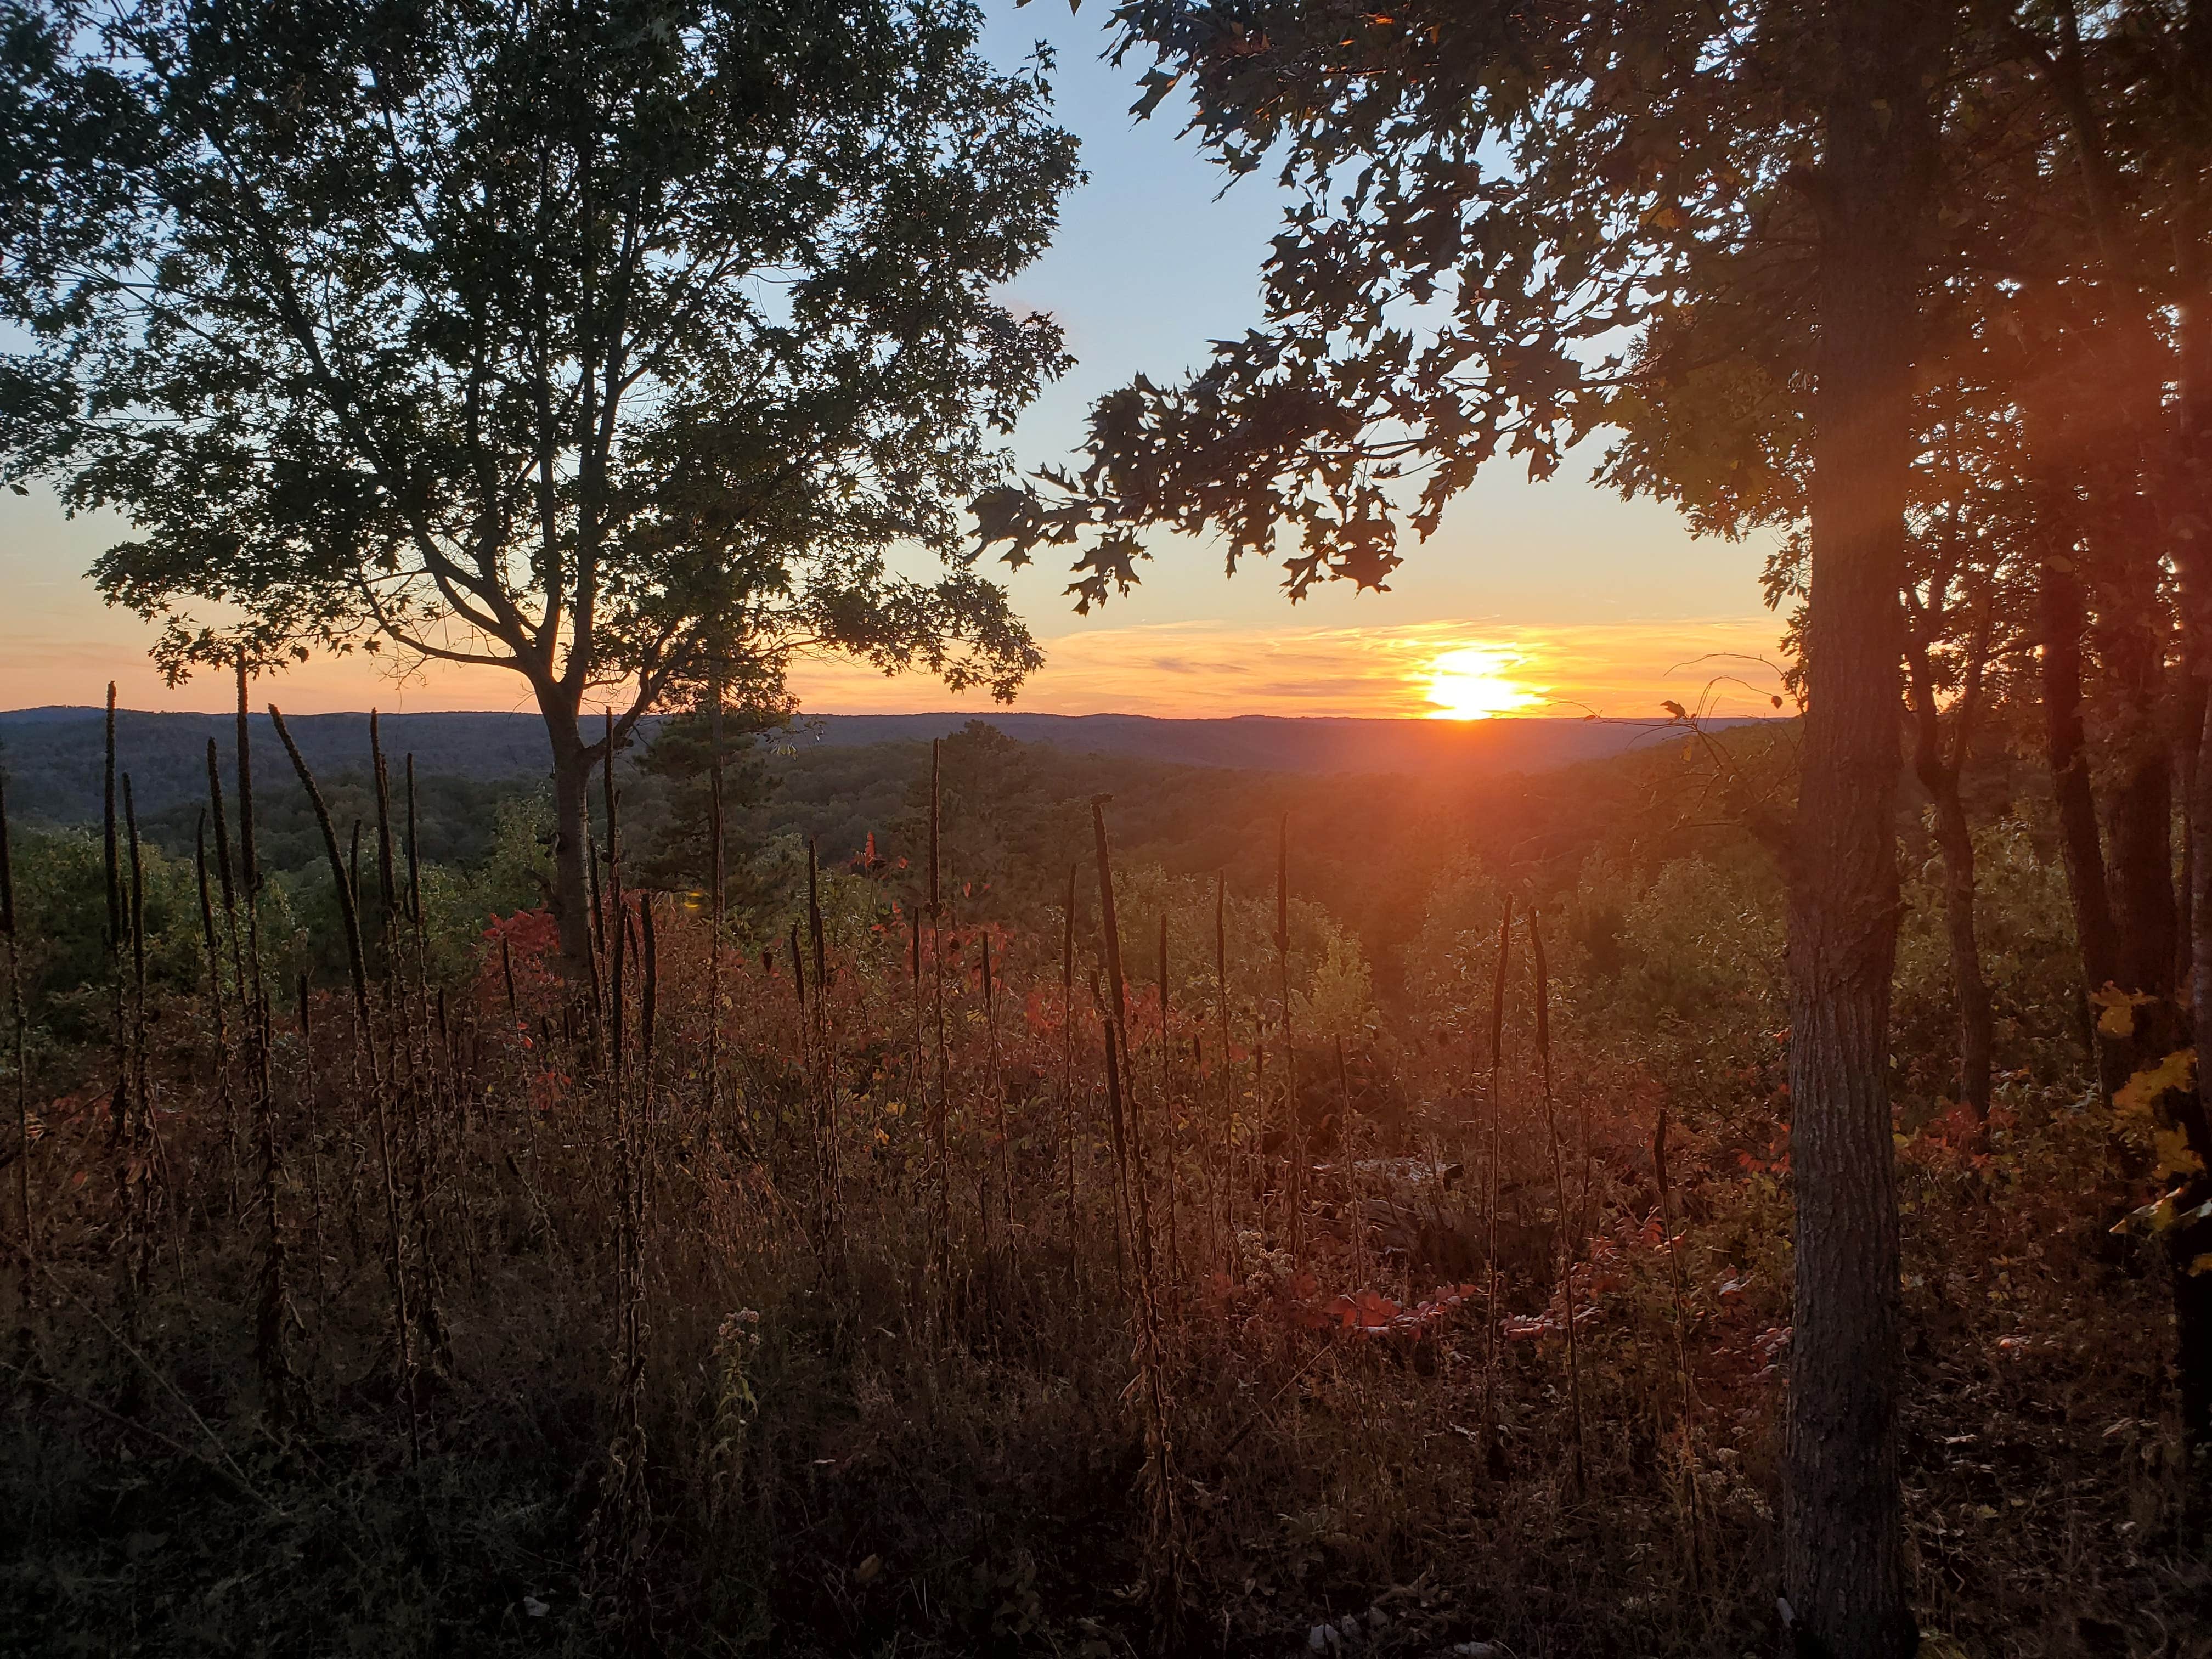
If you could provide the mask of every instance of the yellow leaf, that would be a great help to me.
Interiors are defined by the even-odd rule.
[[[2188,1146],[2185,1132],[2179,1128],[2161,1128],[2154,1131],[2154,1140],[2157,1160],[2159,1177],[2162,1179],[2179,1175],[2194,1175],[2204,1172],[2203,1160]]]
[[[2166,1055],[2154,1065],[2135,1073],[2113,1096],[2115,1110],[2123,1115],[2148,1115],[2154,1102],[2167,1091],[2186,1088],[2191,1080],[2196,1056],[2194,1048],[2177,1050]]]
[[[2109,1230],[2113,1234],[2124,1234],[2140,1228],[2154,1234],[2164,1231],[2173,1224],[2176,1219],[2172,1195],[2169,1194],[2151,1204],[2144,1206],[2130,1212]]]
[[[2132,1035],[2134,1028],[2134,1009],[2155,1000],[2148,994],[2131,994],[2108,984],[2106,988],[2091,994],[2090,1000],[2100,1011],[2098,1029],[2103,1035],[2124,1039]]]
[[[2187,1270],[2189,1276],[2195,1276],[2212,1270],[2212,1252],[2199,1254],[2193,1258]]]

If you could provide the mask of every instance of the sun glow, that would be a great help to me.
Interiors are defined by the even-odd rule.
[[[1448,651],[1432,659],[1427,667],[1429,718],[1452,720],[1483,720],[1542,703],[1541,690],[1523,684],[1509,674],[1524,660],[1518,653],[1492,647],[1471,646]]]

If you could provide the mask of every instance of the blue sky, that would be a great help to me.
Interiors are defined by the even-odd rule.
[[[1587,483],[1589,455],[1540,486],[1504,465],[1476,483],[1379,596],[1334,585],[1291,607],[1273,570],[1254,566],[1226,581],[1217,548],[1160,536],[1141,589],[1084,619],[1068,609],[1065,571],[1047,562],[1007,576],[1016,601],[1053,658],[1021,706],[1057,711],[1423,713],[1423,665],[1451,647],[1482,644],[1535,694],[1614,713],[1649,714],[1662,694],[1693,698],[1706,671],[1672,667],[1714,650],[1765,651],[1778,631],[1758,604],[1759,547],[1692,539],[1669,508],[1620,500]],[[1141,65],[1103,64],[1105,8],[994,0],[984,44],[993,59],[1011,68],[1041,39],[1054,49],[1059,118],[1081,138],[1089,181],[1067,201],[1057,245],[1012,288],[1012,301],[1058,316],[1079,365],[1024,416],[1012,443],[1025,465],[1071,460],[1090,402],[1141,372],[1165,380],[1204,361],[1208,340],[1238,335],[1259,320],[1258,271],[1283,201],[1264,174],[1232,185],[1180,131],[1184,107],[1172,98],[1146,123],[1128,115]],[[143,664],[149,629],[102,608],[81,573],[121,526],[64,522],[50,499],[0,496],[0,581],[20,599],[0,628],[0,706],[96,700],[111,674],[137,706],[215,706],[221,688],[197,685],[165,694]],[[303,708],[514,706],[505,681],[431,676],[397,687],[355,664],[331,664],[300,675],[293,696]],[[884,679],[827,664],[795,676],[807,705],[819,710],[939,708],[954,702],[928,679]]]

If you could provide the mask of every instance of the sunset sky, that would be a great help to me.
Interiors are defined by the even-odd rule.
[[[1389,594],[1358,594],[1335,584],[1292,608],[1270,571],[1254,566],[1226,581],[1218,549],[1157,535],[1142,588],[1084,618],[1060,595],[1066,574],[1046,561],[1009,577],[1014,598],[1050,659],[1016,705],[1036,712],[1224,715],[1256,714],[1440,716],[1491,714],[1650,715],[1668,696],[1723,713],[1767,712],[1778,622],[1760,607],[1756,580],[1765,546],[1693,540],[1665,507],[1624,502],[1584,481],[1597,445],[1550,483],[1533,485],[1509,466],[1495,471],[1461,500],[1428,544],[1411,548]],[[1248,179],[1216,200],[1222,179],[1178,133],[1173,101],[1143,125],[1127,116],[1135,73],[1101,64],[1099,14],[994,0],[988,49],[1009,66],[1040,36],[1056,46],[1060,118],[1081,137],[1091,181],[1067,203],[1058,245],[1014,287],[1012,302],[1058,315],[1079,365],[1027,416],[1012,441],[1025,466],[1066,459],[1091,399],[1140,372],[1167,380],[1203,358],[1208,340],[1237,335],[1258,319],[1256,272],[1281,207],[1268,179]],[[101,605],[82,572],[126,527],[117,520],[67,522],[46,495],[0,495],[0,583],[13,602],[0,621],[0,707],[97,702],[112,677],[126,707],[189,708],[221,707],[225,688],[207,682],[166,690],[144,658],[152,629]],[[401,683],[360,658],[307,665],[271,690],[288,707],[307,710],[515,708],[527,701],[520,679],[492,670],[431,669]],[[802,665],[793,683],[810,713],[988,709],[988,697],[956,699],[926,678],[886,678],[848,664]]]

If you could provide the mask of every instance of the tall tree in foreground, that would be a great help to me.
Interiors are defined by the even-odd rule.
[[[1043,70],[1003,76],[977,54],[978,12],[968,0],[584,0],[575,4],[295,0],[243,7],[182,0],[0,0],[0,143],[12,182],[0,216],[0,310],[28,343],[0,362],[0,476],[53,477],[71,508],[118,507],[137,532],[95,567],[107,598],[167,624],[156,655],[173,679],[243,647],[261,664],[356,647],[514,672],[545,718],[555,757],[558,913],[570,959],[585,953],[586,787],[592,768],[652,708],[695,700],[718,669],[773,677],[793,651],[826,647],[1008,694],[1039,656],[964,539],[961,507],[1006,465],[994,438],[1066,362],[1056,325],[1007,311],[998,289],[1043,250],[1075,170],[1073,140],[1049,125]],[[889,560],[900,545],[939,556],[942,574],[919,580]],[[239,620],[204,624],[193,602]]]
[[[1910,1655],[1918,1645],[1906,1585],[1895,1420],[1900,1376],[1899,1238],[1889,1090],[1889,1018],[1899,908],[1895,819],[1905,518],[1913,447],[1912,374],[1938,151],[1933,89],[1944,70],[1948,18],[1923,0],[1866,0],[1832,5],[1822,153],[1814,188],[1820,241],[1813,303],[1819,331],[1808,520],[1812,550],[1804,649],[1809,691],[1790,863],[1791,1140],[1796,1207],[1794,1328],[1784,1490],[1784,1585],[1803,1623],[1800,1649],[1835,1655]]]
[[[1073,549],[1079,609],[1133,584],[1147,526],[1221,536],[1230,566],[1282,553],[1291,599],[1329,579],[1380,589],[1399,562],[1401,521],[1425,537],[1482,465],[1505,453],[1546,477],[1577,439],[1620,419],[1651,375],[1686,370],[1659,352],[1670,322],[1720,307],[1742,325],[1723,359],[1686,367],[1720,405],[1777,360],[1811,366],[1812,397],[1796,381],[1810,556],[1805,666],[1810,692],[1797,822],[1782,851],[1790,875],[1797,1304],[1788,1443],[1784,1597],[1801,1651],[1881,1657],[1913,1650],[1897,1462],[1899,1242],[1887,1079],[1887,1030],[1898,898],[1896,837],[1906,507],[1916,429],[1911,384],[1938,185],[1939,136],[1960,9],[1913,0],[1611,8],[1525,0],[1372,8],[1347,0],[1124,0],[1115,52],[1151,56],[1139,112],[1189,86],[1200,135],[1233,172],[1279,161],[1297,202],[1266,265],[1267,321],[1180,387],[1139,381],[1097,405],[1086,465],[979,501],[985,537],[1020,562],[1044,546]],[[1798,489],[1755,452],[1726,489]]]

